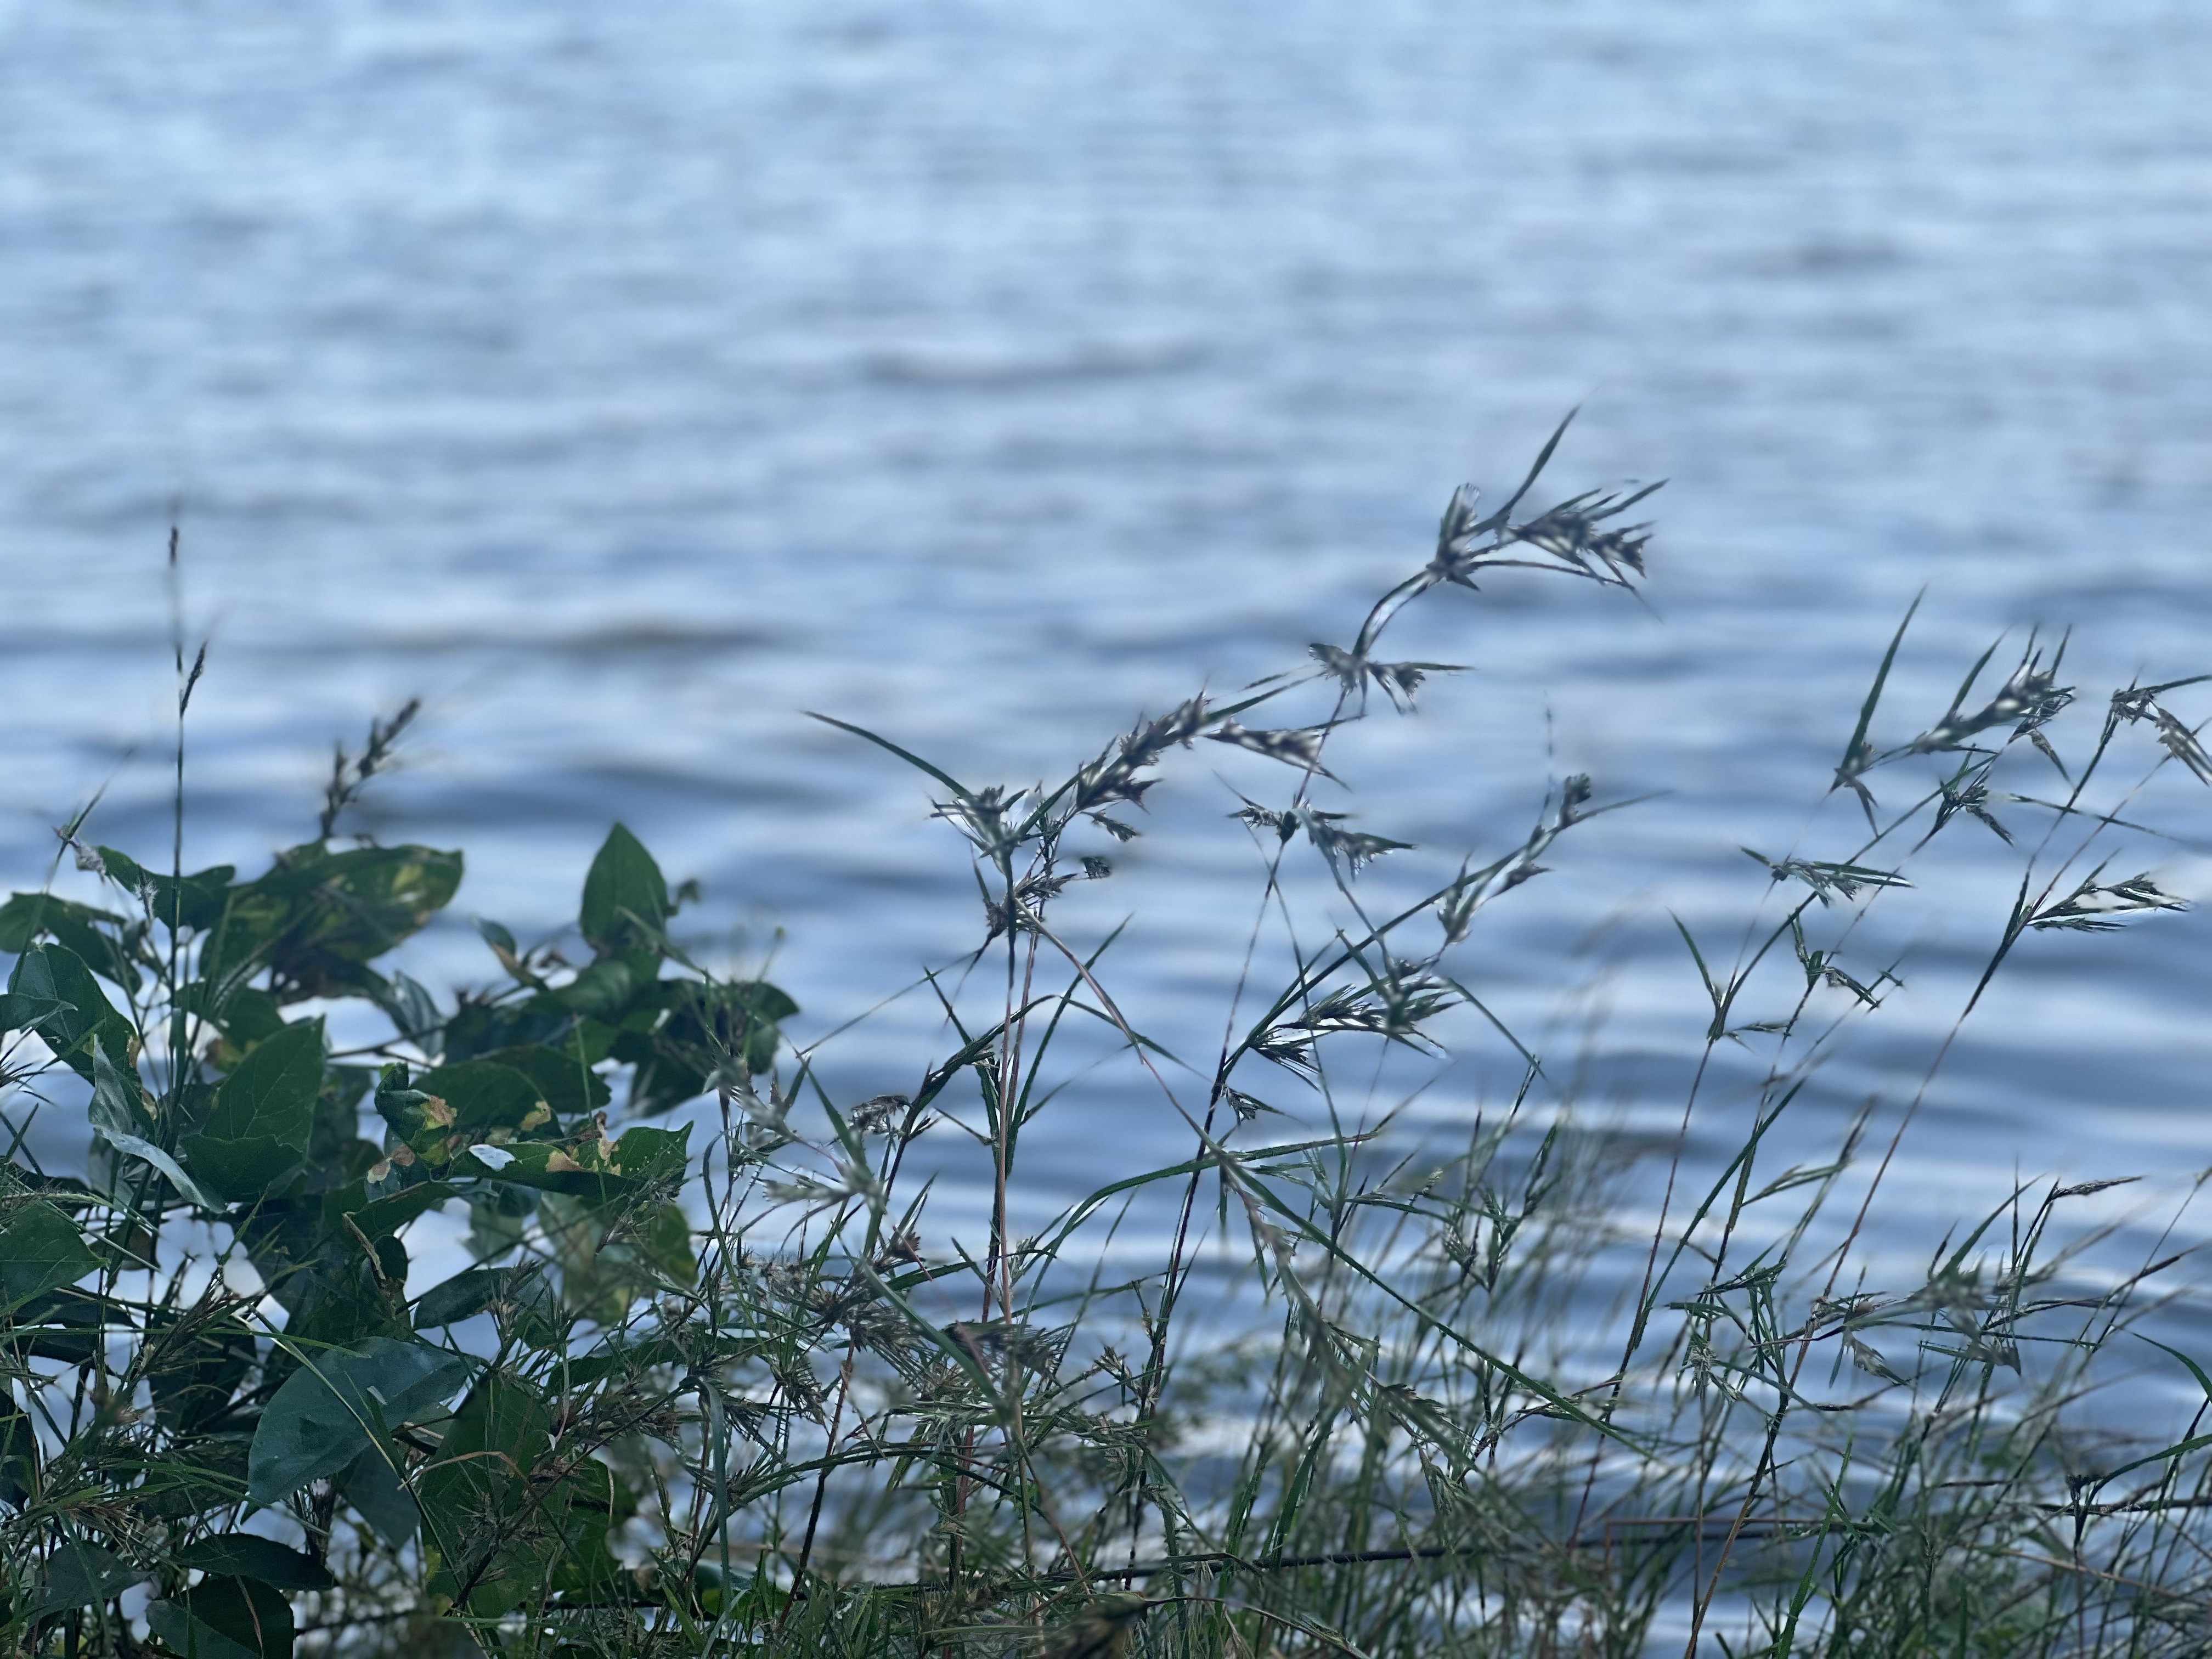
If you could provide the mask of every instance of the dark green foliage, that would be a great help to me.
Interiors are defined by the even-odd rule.
[[[46,1559],[38,1605],[42,1613],[57,1613],[104,1602],[144,1580],[149,1574],[96,1544],[80,1539],[65,1540]]]
[[[150,1632],[184,1659],[288,1659],[293,1650],[296,1626],[289,1602],[277,1588],[252,1577],[210,1576],[191,1589],[152,1604],[147,1615]]]
[[[83,957],[63,945],[27,946],[18,958],[9,977],[9,989],[29,1008],[47,1010],[39,1020],[39,1032],[56,1056],[83,1077],[91,1078],[95,1047],[119,1065],[130,1065],[136,1038],[129,1023],[115,1011],[99,988]]]
[[[691,1223],[673,1200],[690,1175],[689,1126],[603,1133],[613,1066],[647,1074],[639,1108],[657,1112],[772,1067],[790,1000],[768,984],[701,976],[666,938],[667,885],[635,839],[617,828],[592,867],[583,929],[602,952],[578,975],[488,925],[507,984],[441,1011],[421,988],[380,963],[454,896],[460,856],[422,848],[292,848],[253,881],[222,867],[176,881],[110,848],[82,858],[120,891],[116,910],[27,894],[0,906],[0,940],[16,957],[0,1018],[92,1085],[87,1119],[104,1157],[89,1184],[9,1169],[0,1176],[0,1364],[26,1364],[46,1420],[63,1425],[57,1452],[24,1406],[0,1396],[0,1536],[28,1589],[9,1601],[18,1634],[61,1639],[63,1613],[112,1630],[116,1595],[151,1575],[161,1582],[143,1629],[174,1655],[289,1656],[297,1631],[289,1596],[348,1593],[330,1553],[350,1525],[377,1573],[404,1557],[479,1611],[550,1595],[605,1595],[620,1572],[608,1535],[636,1506],[606,1457],[649,1411],[580,1440],[572,1398],[556,1413],[544,1387],[588,1309],[619,1323],[633,1302],[692,1280]],[[406,1228],[448,1202],[507,1222],[484,1237],[493,1258],[534,1245],[557,1264],[474,1267],[410,1298]],[[113,1272],[176,1259],[157,1240],[194,1221],[262,1277],[259,1295],[180,1278],[150,1307],[122,1296]],[[396,1036],[374,1066],[332,1058],[320,1019],[288,1017],[296,1003],[355,996],[386,1012]],[[507,1361],[489,1369],[428,1335],[489,1313],[510,1340]],[[509,1486],[469,1449],[490,1400],[525,1402],[528,1423],[477,1448],[513,1470]],[[305,1550],[238,1523],[268,1512],[285,1516]],[[158,1091],[141,1066],[141,1032],[165,1058]],[[144,1407],[120,1415],[101,1404],[143,1389]],[[489,1507],[501,1508],[498,1538],[477,1548]],[[383,1133],[366,1139],[360,1112],[373,1103]],[[73,1407],[62,1367],[83,1367]]]
[[[185,1139],[184,1152],[199,1181],[214,1191],[236,1200],[251,1200],[265,1193],[299,1167],[310,1151],[325,1072],[325,1043],[320,1019],[285,1025],[255,1042],[222,1084],[198,1132]]]
[[[0,1314],[11,1313],[33,1300],[83,1277],[101,1265],[67,1213],[50,1201],[33,1199],[14,1202],[0,1212]]]
[[[589,1593],[613,1580],[617,1566],[605,1545],[608,1530],[620,1516],[612,1474],[599,1462],[561,1457],[556,1447],[552,1410],[537,1390],[513,1377],[492,1375],[480,1382],[460,1408],[420,1482],[421,1500],[438,1563],[429,1581],[432,1592],[464,1604],[478,1615],[495,1615],[562,1589]]]
[[[649,950],[661,938],[671,911],[668,887],[657,863],[624,825],[616,823],[592,864],[585,883],[579,915],[579,931],[603,960],[641,947]]]
[[[458,1357],[410,1341],[373,1338],[354,1352],[334,1349],[306,1354],[258,1417],[249,1457],[248,1496],[257,1504],[277,1504],[312,1481],[336,1475],[368,1452],[388,1446],[390,1431],[414,1418],[437,1414],[468,1370]]]
[[[313,1591],[333,1588],[336,1583],[327,1567],[313,1557],[256,1534],[228,1533],[209,1536],[177,1551],[175,1560],[178,1566],[213,1575],[249,1578],[276,1589],[289,1591]]]

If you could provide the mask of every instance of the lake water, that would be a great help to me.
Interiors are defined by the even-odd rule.
[[[1848,812],[1812,817],[1889,631],[1924,588],[1886,735],[1910,737],[1998,632],[2064,627],[2090,732],[2111,685],[2211,671],[2212,13],[2160,0],[1419,3],[861,3],[145,5],[124,0],[0,0],[0,702],[9,713],[0,874],[42,880],[56,821],[105,784],[99,840],[167,847],[167,526],[182,525],[190,628],[214,640],[191,731],[190,860],[247,864],[308,831],[331,741],[419,692],[422,732],[365,827],[469,851],[461,909],[540,931],[569,916],[585,861],[617,815],[708,894],[702,924],[775,964],[820,1032],[975,942],[973,886],[914,774],[799,714],[812,707],[878,728],[967,777],[1022,782],[1081,757],[1143,709],[1297,663],[1309,640],[1347,638],[1362,599],[1419,562],[1454,483],[1509,484],[1565,410],[1584,406],[1553,477],[1562,487],[1665,475],[1647,604],[1532,577],[1437,600],[1408,652],[1474,665],[1343,745],[1367,826],[1423,845],[1388,883],[1517,836],[1553,775],[1588,769],[1605,798],[1668,792],[1571,841],[1468,949],[1466,976],[1536,1029],[1583,990],[1606,1008],[1604,1109],[1670,1134],[1701,995],[1667,913],[1731,948],[1764,884],[1738,849],[1848,851]],[[2212,1160],[2205,911],[2106,936],[2035,935],[1966,1030],[1906,1143],[1893,1194],[1947,1217],[2033,1171],[2185,1177]],[[1204,1045],[1251,914],[1253,860],[1212,755],[1182,757],[1121,872],[1064,913],[1086,938],[1133,912],[1121,983],[1132,1010]],[[1911,1097],[2010,900],[2002,847],[1969,823],[1869,932],[1911,984],[1808,1096],[1801,1132],[1817,1145],[1869,1095],[1890,1115]],[[1113,1165],[1181,1156],[1184,1133],[1140,1088],[1103,1082],[1031,1149],[1042,1197],[1077,1193]],[[2173,768],[2129,809],[2184,838],[2119,854],[2185,894],[2212,892],[2206,793]],[[858,1093],[912,1085],[928,1011],[905,1004],[832,1051],[831,1078]],[[1446,1124],[1510,1081],[1478,1053],[1418,1108]],[[459,918],[416,952],[425,979],[489,971]],[[1717,1146],[1733,1130],[1724,1089],[1700,1130]]]

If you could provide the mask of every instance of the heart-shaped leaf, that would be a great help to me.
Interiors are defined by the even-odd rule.
[[[315,1591],[333,1588],[336,1581],[327,1569],[312,1556],[258,1534],[235,1532],[217,1534],[185,1546],[175,1553],[176,1565],[211,1575],[250,1578],[280,1590]]]
[[[383,1430],[432,1412],[450,1397],[467,1375],[470,1364],[461,1356],[421,1344],[380,1337],[369,1339],[355,1351],[334,1350],[312,1355],[279,1389],[262,1413],[248,1455],[248,1498],[256,1505],[274,1504],[314,1480],[335,1474],[381,1441]]]

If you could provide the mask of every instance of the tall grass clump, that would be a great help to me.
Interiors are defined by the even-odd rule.
[[[686,948],[678,890],[618,824],[585,875],[574,929],[532,943],[484,921],[488,981],[439,998],[387,960],[456,896],[460,854],[338,834],[413,709],[337,757],[314,835],[254,875],[182,868],[182,724],[200,668],[179,650],[179,832],[161,860],[97,845],[82,816],[61,832],[91,897],[22,892],[0,908],[8,1163],[0,1170],[0,1613],[15,1652],[219,1659],[479,1650],[514,1659],[702,1655],[2184,1654],[2212,1643],[2212,1438],[2200,1414],[2165,1435],[2104,1406],[2107,1379],[2158,1364],[2212,1406],[2212,1378],[2172,1336],[2201,1303],[2181,1239],[2116,1273],[2068,1208],[2089,1188],[2033,1182],[1956,1228],[1910,1283],[1869,1273],[1869,1227],[1913,1099],[1813,1162],[1779,1166],[1780,1125],[1828,1055],[1899,989],[1863,921],[1909,898],[1925,848],[1971,835],[2014,894],[1961,1021],[2008,961],[2053,930],[2101,932],[2180,902],[2114,859],[2145,773],[2212,768],[2169,683],[2121,688],[2087,722],[2057,645],[2036,643],[1984,688],[1986,653],[1940,715],[1881,736],[1900,627],[1839,750],[1831,846],[1753,852],[1741,945],[1680,934],[1710,1007],[1681,1124],[1743,1121],[1729,1156],[1643,1168],[1465,980],[1459,947],[1615,801],[1587,776],[1556,781],[1526,836],[1389,898],[1366,866],[1411,849],[1321,801],[1339,729],[1411,704],[1449,665],[1385,654],[1397,618],[1509,570],[1630,590],[1644,577],[1644,490],[1586,493],[1524,513],[1559,435],[1498,508],[1456,493],[1429,558],[1297,670],[1141,720],[1048,786],[969,782],[880,734],[821,716],[915,769],[975,871],[977,944],[912,985],[944,1032],[885,1092],[848,1098],[787,1033],[792,999]],[[1218,1051],[1176,1054],[1126,1012],[1115,964],[1145,930],[1087,927],[1068,890],[1109,878],[1155,781],[1200,742],[1252,757],[1233,817],[1257,854],[1243,970],[1220,986]],[[1025,1158],[1047,1118],[1135,1085],[1173,1115],[1188,1152],[1163,1168],[1102,1167],[1097,1189],[1040,1224]],[[1521,1080],[1441,1156],[1395,1135],[1390,1109],[1450,1042],[1484,1032]],[[422,1285],[421,1219],[466,1218],[468,1265]],[[987,1196],[965,1234],[939,1221],[948,1171]]]

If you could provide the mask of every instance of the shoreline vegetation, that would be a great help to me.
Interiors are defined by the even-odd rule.
[[[2069,1223],[2069,1205],[2113,1182],[2025,1182],[1991,1213],[1960,1217],[1917,1285],[1881,1290],[1863,1274],[1882,1182],[1918,1097],[1879,1135],[1863,1116],[1825,1161],[1782,1167],[1768,1143],[1815,1071],[1903,988],[1862,938],[1869,909],[1911,903],[1921,849],[1970,836],[2015,891],[1953,1037],[2006,965],[2052,932],[2106,933],[2184,904],[2130,861],[2136,793],[2162,767],[2212,782],[2183,679],[2078,696],[2059,640],[1972,663],[1947,709],[1899,715],[1886,696],[1910,612],[1843,727],[1823,854],[1758,849],[1743,947],[1729,954],[1676,924],[1711,1012],[1652,1225],[1620,1226],[1623,1155],[1454,964],[1489,908],[1571,857],[1579,827],[1629,804],[1580,775],[1558,781],[1518,844],[1475,852],[1409,902],[1366,874],[1413,849],[1319,800],[1340,727],[1411,710],[1425,683],[1461,665],[1383,654],[1401,613],[1503,577],[1633,591],[1645,577],[1647,486],[1534,501],[1565,424],[1499,507],[1457,491],[1426,561],[1289,672],[1140,720],[1047,787],[977,785],[830,712],[817,716],[913,770],[975,869],[978,944],[909,989],[942,1013],[944,1036],[896,1093],[838,1098],[785,1028],[799,1010],[769,979],[717,972],[673,925],[691,896],[617,823],[587,871],[573,930],[532,943],[484,921],[485,981],[437,995],[386,960],[457,896],[462,854],[343,834],[352,807],[404,738],[412,705],[337,755],[313,836],[257,874],[181,868],[185,722],[204,660],[178,644],[177,833],[166,850],[101,847],[83,812],[59,832],[101,902],[20,892],[0,907],[6,1161],[0,1170],[0,1613],[11,1651],[68,1659],[488,1653],[520,1659],[702,1656],[2185,1655],[2212,1648],[2212,1359],[2160,1340],[2205,1310],[2181,1219],[2129,1271],[2090,1263],[2117,1229]],[[1202,744],[1236,752],[1254,790],[1231,816],[1256,854],[1246,972],[1221,993],[1219,1051],[1171,1055],[1115,999],[1121,936],[1063,927],[1068,888],[1109,879],[1156,781]],[[1024,1138],[1104,1072],[1147,1088],[1184,1126],[1182,1161],[1115,1177],[1028,1231]],[[1463,1033],[1510,1057],[1521,1085],[1441,1159],[1397,1149],[1390,1106]],[[2203,1404],[2178,1433],[2130,1432],[2100,1407],[2107,1380],[2156,1367]],[[1685,1157],[1721,1063],[1752,1068],[1747,1131],[1718,1161]],[[981,1176],[988,1218],[964,1240],[933,1224],[927,1174],[948,1146]],[[410,1291],[410,1224],[432,1213],[465,1223],[469,1266]],[[1118,1231],[1139,1203],[1168,1218],[1146,1261]]]

